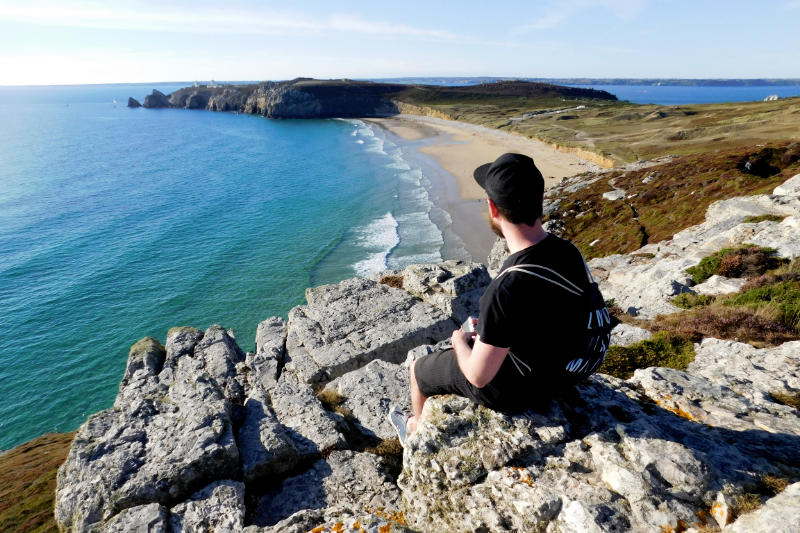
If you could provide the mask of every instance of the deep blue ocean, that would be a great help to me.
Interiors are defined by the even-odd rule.
[[[269,120],[255,116],[180,110],[127,109],[127,96],[141,98],[154,87],[168,94],[178,86],[117,86],[0,88],[0,329],[5,332],[0,348],[0,449],[6,449],[45,432],[74,430],[89,414],[112,405],[130,345],[146,335],[164,340],[167,329],[181,324],[204,328],[215,322],[233,329],[242,348],[252,351],[257,323],[272,315],[285,316],[291,307],[304,303],[305,288],[379,270],[442,259],[442,225],[448,222],[431,201],[425,168],[408,163],[401,146],[377,127],[353,120]]]
[[[204,328],[216,322],[234,330],[242,348],[251,351],[257,323],[271,315],[285,316],[291,307],[304,303],[304,288],[384,269],[452,257],[456,246],[442,240],[449,216],[437,207],[436,174],[442,171],[427,164],[412,146],[360,120],[268,120],[255,116],[180,110],[127,109],[128,96],[141,99],[155,87],[166,94],[186,84],[0,88],[0,329],[5,332],[0,348],[0,451],[46,432],[74,430],[89,414],[112,405],[130,346],[145,335],[164,340],[167,329],[183,324]],[[798,95],[798,87],[699,88],[618,86],[600,87],[630,101],[675,104],[761,99],[768,94]]]

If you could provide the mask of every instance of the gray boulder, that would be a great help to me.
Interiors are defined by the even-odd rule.
[[[296,307],[290,311],[286,347],[286,361],[283,371],[296,375],[300,380],[308,383],[323,384],[345,373],[356,369],[377,358],[394,363],[401,362],[411,347],[438,341],[450,335],[456,324],[440,310],[413,297],[403,290],[389,287],[374,281],[358,278],[346,280],[336,285],[326,285],[305,291],[308,305]]]
[[[467,263],[463,261],[452,260],[437,264],[427,264],[411,265],[404,269],[400,275],[403,280],[403,289],[418,298],[441,310],[444,314],[451,317],[459,323],[465,321],[468,316],[479,316],[479,300],[491,280],[485,265],[474,263]]]
[[[358,453],[351,451],[335,451],[326,459],[318,460],[310,470],[298,476],[287,479],[278,487],[263,497],[254,515],[253,524],[260,526],[271,526],[303,510],[324,509],[334,504],[362,511],[366,509],[388,511],[399,510],[400,500],[400,493],[393,479],[388,473],[384,460],[379,456],[367,453]]]
[[[255,353],[246,355],[246,364],[249,371],[248,382],[249,386],[257,386],[267,391],[272,390],[277,383],[278,376],[284,360],[286,332],[286,323],[279,317],[272,317],[258,324],[255,341],[256,347]]]
[[[298,461],[299,455],[294,443],[287,430],[280,422],[271,407],[269,397],[264,393],[257,391],[247,399],[244,405],[245,411],[244,420],[237,433],[237,439],[241,458],[243,474],[245,482],[250,483],[279,476],[293,469]]]
[[[92,416],[79,428],[66,461],[59,469],[54,517],[62,528],[81,531],[89,528],[91,524],[103,522],[125,509],[152,503],[168,506],[185,499],[214,480],[224,479],[239,468],[239,455],[233,433],[232,407],[225,395],[235,380],[227,373],[232,364],[237,352],[229,349],[233,342],[221,328],[211,327],[193,348],[182,355],[166,350],[164,367],[157,373],[157,364],[146,363],[159,357],[148,357],[161,351],[150,341],[134,345],[128,367],[132,372],[124,382],[113,407]],[[173,329],[167,347],[179,346],[175,339],[185,331]]]
[[[273,408],[301,460],[313,458],[335,449],[344,449],[347,444],[343,434],[340,429],[344,422],[335,414],[325,410],[309,385],[298,380],[294,375],[286,373],[282,376],[271,395]]]
[[[643,328],[624,323],[618,323],[613,329],[611,333],[610,345],[625,346],[629,346],[638,342],[652,338],[652,332]]]
[[[493,278],[499,273],[500,269],[510,253],[505,239],[497,238],[492,247],[487,258],[487,265],[489,274]]]
[[[244,501],[244,485],[240,482],[229,480],[221,480],[213,483],[194,494],[186,501],[176,506],[171,509],[170,525],[172,533],[185,532],[234,532],[241,531],[244,527],[245,510]]]
[[[628,383],[598,374],[546,407],[509,417],[452,396],[434,397],[426,403],[419,430],[408,439],[400,481],[409,526],[426,531],[434,523],[440,530],[543,531],[649,531],[687,526],[702,527],[697,514],[708,513],[719,496],[750,491],[764,474],[793,478],[800,475],[796,449],[800,442],[800,418],[790,422],[779,409],[762,409],[748,420],[743,417],[750,405],[731,391],[684,372],[667,369],[639,370]],[[700,411],[719,397],[719,405],[705,417]]]
[[[126,509],[117,514],[102,526],[102,533],[128,533],[134,531],[138,532],[140,531],[150,533],[171,533],[171,528],[169,523],[170,513],[167,508],[157,503],[152,503]]]
[[[369,438],[385,439],[396,438],[396,433],[386,418],[390,403],[410,410],[409,383],[408,367],[400,364],[394,364],[379,360],[375,360],[360,369],[348,373],[327,384],[323,392],[334,393],[343,398],[342,407],[349,412],[357,430]]]

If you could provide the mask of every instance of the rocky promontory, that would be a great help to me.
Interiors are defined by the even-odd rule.
[[[143,106],[147,108],[165,108],[204,109],[212,111],[228,111],[259,115],[271,118],[318,118],[384,116],[400,113],[398,101],[409,95],[440,99],[523,97],[560,97],[593,99],[615,101],[616,97],[604,91],[557,86],[549,84],[517,81],[488,84],[469,87],[453,87],[445,89],[441,87],[349,80],[321,80],[306,78],[298,78],[294,80],[245,85],[199,86],[180,89],[167,96],[156,90],[146,97]]]
[[[424,421],[403,452],[384,417],[391,402],[408,405],[408,364],[444,343],[465,316],[476,312],[478,298],[504,255],[502,243],[496,246],[489,266],[454,261],[410,267],[306,290],[307,304],[292,309],[287,321],[273,316],[259,324],[253,353],[242,353],[232,332],[218,325],[203,331],[188,326],[168,330],[165,343],[148,337],[133,345],[114,406],[90,417],[77,433],[67,460],[59,471],[55,515],[61,529],[72,531],[240,531],[257,532],[346,531],[800,531],[800,417],[794,402],[800,392],[800,340],[759,345],[707,336],[689,345],[691,360],[679,367],[643,365],[626,378],[600,373],[537,410],[514,416],[502,415],[453,396],[434,397],[426,404]],[[787,261],[800,257],[800,175],[767,194],[712,203],[705,221],[641,252],[591,260],[590,264],[606,297],[640,317],[638,325],[622,322],[615,329],[613,350],[655,345],[642,317],[675,312],[674,295],[699,293],[684,271],[720,249],[743,242],[772,246]],[[563,187],[590,186],[590,176],[562,182]]]

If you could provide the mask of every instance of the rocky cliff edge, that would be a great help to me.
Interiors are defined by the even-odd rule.
[[[291,310],[287,322],[273,317],[258,325],[255,353],[242,353],[231,331],[215,325],[205,331],[187,327],[170,329],[164,345],[149,337],[133,345],[114,406],[90,417],[77,433],[67,460],[59,471],[55,515],[61,528],[72,531],[306,531],[766,531],[800,531],[800,420],[797,409],[775,400],[780,395],[800,392],[800,340],[761,349],[731,340],[707,338],[694,345],[695,357],[686,370],[654,367],[639,369],[627,381],[599,374],[539,410],[505,417],[452,395],[434,398],[425,405],[425,419],[402,455],[385,416],[390,401],[408,406],[408,363],[435,348],[467,314],[476,312],[478,298],[490,278],[484,265],[449,262],[435,265],[422,265],[307,290],[307,304]],[[768,243],[789,258],[800,256],[800,176],[794,177],[769,195],[717,202],[709,208],[706,222],[653,247],[645,257],[615,256],[590,262],[605,292],[642,314],[667,311],[677,283],[692,284],[679,276],[706,253],[741,240]],[[650,333],[622,323],[615,331],[614,344],[629,344]],[[744,222],[748,215],[781,212],[782,221]],[[502,246],[497,246],[493,264],[502,259]]]

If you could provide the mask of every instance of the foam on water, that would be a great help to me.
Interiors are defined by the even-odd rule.
[[[389,268],[387,260],[389,255],[400,242],[400,237],[398,231],[399,222],[390,211],[383,216],[369,223],[354,230],[358,245],[369,253],[367,258],[357,262],[353,266],[356,273],[361,276]]]

